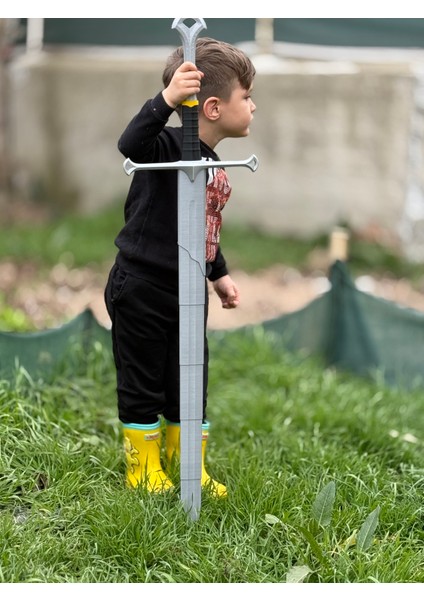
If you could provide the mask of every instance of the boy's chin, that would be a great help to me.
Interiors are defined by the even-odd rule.
[[[250,133],[250,129],[248,128],[244,130],[234,134],[234,135],[230,136],[234,138],[238,138],[247,137]]]

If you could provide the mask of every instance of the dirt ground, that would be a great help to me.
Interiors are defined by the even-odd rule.
[[[69,268],[62,264],[56,266],[49,272],[39,272],[34,264],[19,266],[9,261],[2,261],[0,265],[0,301],[23,311],[37,329],[44,329],[60,326],[89,307],[103,326],[110,327],[110,322],[103,302],[103,291],[108,269],[94,270],[87,267],[79,269]],[[305,276],[295,270],[278,263],[271,268],[252,276],[236,270],[231,274],[241,290],[241,303],[236,309],[228,310],[223,309],[216,294],[210,289],[209,329],[229,329],[262,321],[295,311],[303,307],[328,289],[329,283],[324,270],[317,269],[312,275]],[[424,312],[424,293],[414,290],[406,280],[396,280],[384,278],[378,280],[368,276],[357,279],[355,284],[364,291],[408,307]]]

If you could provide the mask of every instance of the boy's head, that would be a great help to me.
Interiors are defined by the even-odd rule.
[[[210,97],[215,96],[225,101],[229,100],[234,87],[238,84],[244,89],[250,90],[256,72],[252,63],[245,53],[230,44],[207,37],[201,37],[196,40],[196,67],[204,73],[200,92],[197,97],[201,108],[205,100]],[[176,70],[183,62],[183,48],[179,47],[168,58],[162,77],[164,87],[168,86]]]

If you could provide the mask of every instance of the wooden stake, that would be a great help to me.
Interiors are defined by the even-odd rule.
[[[331,264],[337,260],[345,262],[348,257],[348,248],[349,234],[346,228],[339,227],[335,227],[332,232],[330,239],[330,251],[329,249],[330,258]]]

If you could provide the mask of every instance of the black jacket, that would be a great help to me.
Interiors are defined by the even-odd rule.
[[[177,179],[178,175],[176,170],[140,170],[134,172],[124,209],[125,224],[114,242],[119,250],[116,260],[117,264],[134,275],[147,279],[156,283],[177,288],[178,284],[177,207]],[[128,125],[119,140],[118,147],[122,154],[137,163],[173,162],[181,159],[182,137],[182,128],[165,126],[173,111],[165,102],[160,92],[154,99],[148,100]],[[212,282],[228,273],[224,257],[219,249],[214,262],[207,264],[207,276]],[[209,158],[215,161],[220,160],[215,152],[201,141],[201,158]]]

